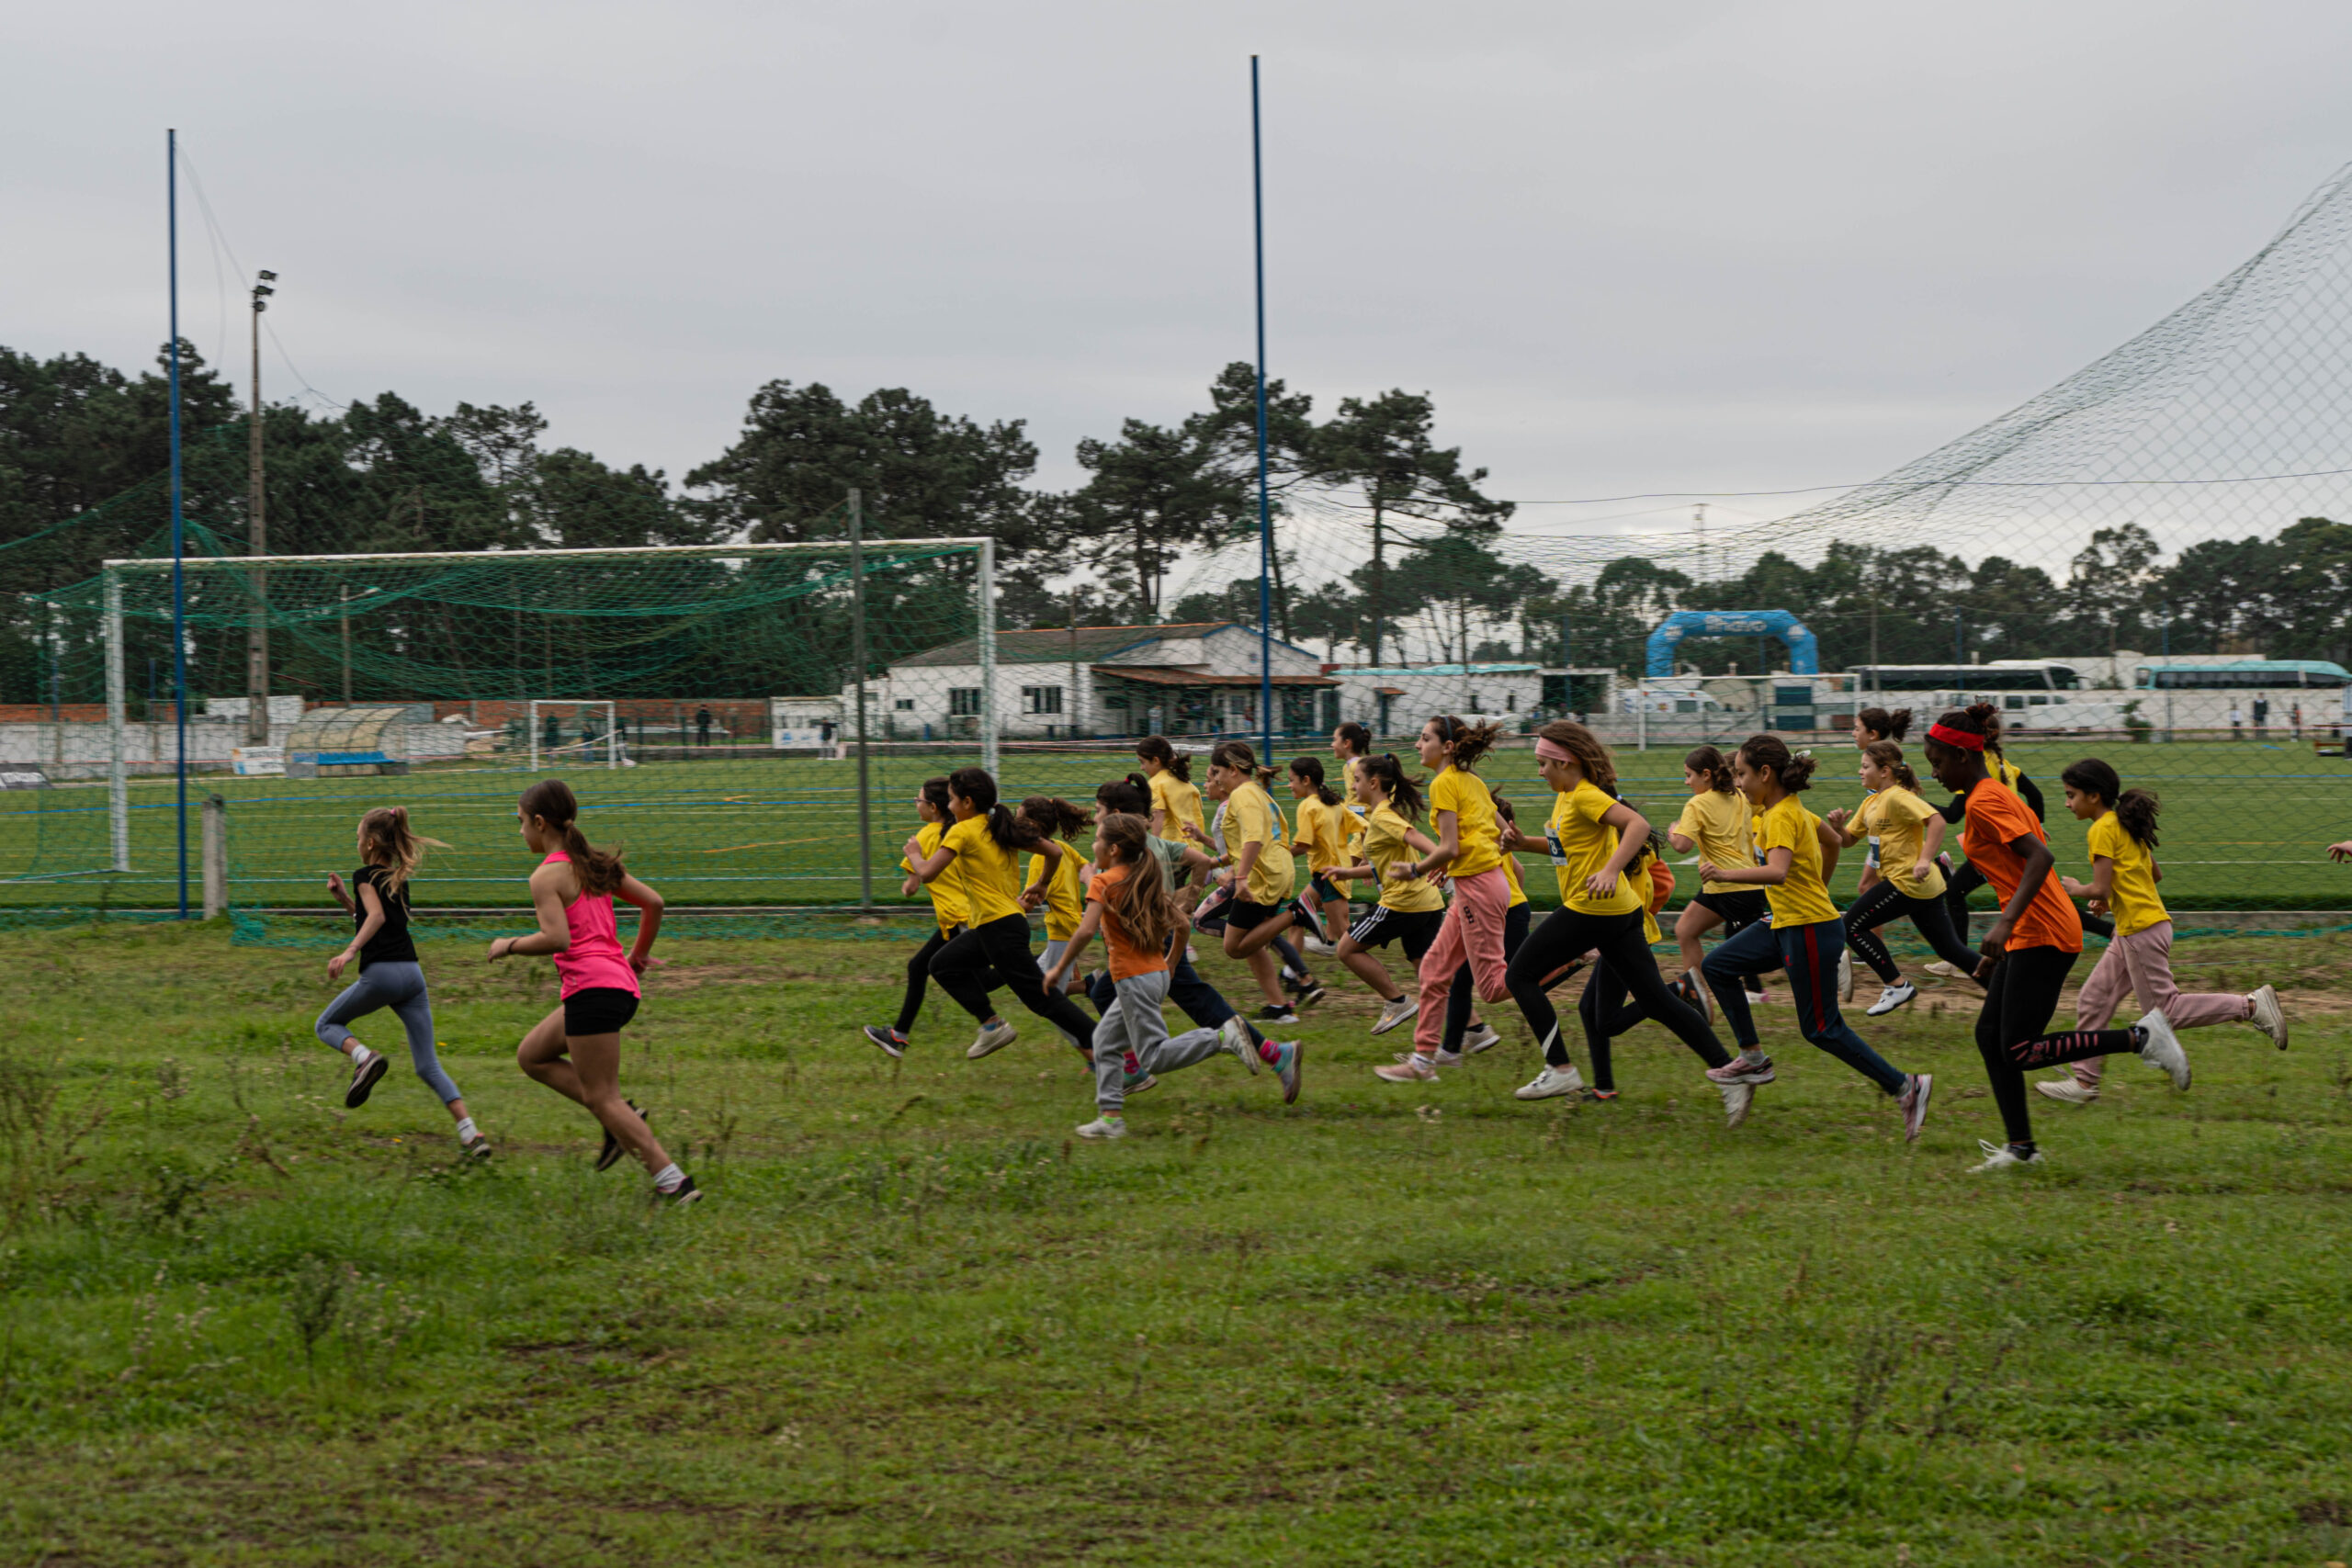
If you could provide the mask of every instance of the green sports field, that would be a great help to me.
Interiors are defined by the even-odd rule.
[[[628,1041],[624,1084],[709,1194],[695,1211],[651,1213],[639,1171],[591,1172],[591,1123],[513,1067],[513,1042],[551,1002],[545,964],[482,964],[476,942],[425,943],[445,1060],[500,1155],[461,1166],[444,1115],[401,1066],[356,1112],[309,1021],[332,992],[318,953],[232,947],[219,924],[0,934],[0,1564],[638,1567],[647,1564],[1685,1565],[1699,1568],[2325,1563],[2352,1557],[2352,941],[2186,942],[2177,956],[2191,987],[2278,983],[2299,1033],[2286,1055],[2243,1029],[2196,1032],[2188,1095],[2127,1060],[2101,1104],[2041,1111],[2045,1168],[2003,1178],[1965,1174],[1996,1123],[1967,1032],[1973,1005],[1941,989],[1866,1032],[1897,1065],[1939,1075],[1925,1138],[1906,1145],[1890,1104],[1762,1014],[1781,1076],[1733,1133],[1685,1052],[1647,1025],[1621,1043],[1619,1100],[1516,1102],[1535,1058],[1514,1018],[1501,1046],[1431,1085],[1385,1086],[1360,990],[1310,1011],[1299,1104],[1222,1055],[1135,1100],[1125,1143],[1076,1143],[1091,1082],[1040,1029],[982,1063],[962,1059],[970,1024],[934,996],[902,1063],[856,1041],[899,994],[899,941],[671,943]]]
[[[620,770],[590,767],[568,774],[584,801],[591,837],[625,843],[635,869],[677,903],[700,905],[839,904],[858,897],[854,763],[775,759],[752,752],[702,762],[657,761]],[[2324,845],[2352,834],[2352,765],[2282,741],[2101,747],[2129,783],[2154,787],[2165,801],[2162,852],[2167,899],[2181,908],[2352,908],[2352,874],[2324,861]],[[325,874],[350,870],[350,829],[368,806],[405,803],[418,829],[446,841],[419,893],[421,906],[514,903],[527,863],[512,830],[513,799],[527,776],[516,770],[450,767],[393,779],[269,780],[206,775],[191,781],[191,800],[215,791],[228,801],[233,904],[248,907],[325,905]],[[174,792],[170,780],[141,780],[132,786],[132,873],[106,875],[107,795],[102,785],[0,793],[0,908],[91,905],[162,906],[175,897]],[[978,757],[877,755],[872,763],[876,897],[896,899],[898,850],[916,824],[910,804],[922,779]],[[1095,785],[1135,766],[1127,752],[1006,751],[1003,779],[1009,796],[1045,792],[1089,801]],[[2083,874],[2084,829],[2064,813],[2057,775],[2085,747],[2036,741],[2011,753],[2043,785],[2061,865]],[[1663,823],[1682,801],[1678,748],[1620,753],[1635,803]],[[1809,801],[1818,812],[1859,799],[1849,747],[1824,745],[1825,773]],[[1544,802],[1527,751],[1492,758],[1482,772],[1515,802]],[[1840,887],[1852,887],[1858,853],[1838,874]],[[1539,871],[1529,888],[1541,900],[1552,891]],[[1683,893],[1695,891],[1695,872],[1685,869]]]

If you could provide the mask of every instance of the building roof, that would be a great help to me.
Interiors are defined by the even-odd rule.
[[[1340,666],[1335,672],[1351,678],[1436,676],[1442,677],[1541,673],[1543,667],[1533,662],[1491,662],[1436,664],[1420,666],[1371,667]]]
[[[1195,640],[1237,624],[1229,621],[1203,623],[1100,626],[1000,630],[996,637],[996,660],[1000,665],[1093,661],[1124,650],[1156,642]],[[894,660],[894,669],[978,665],[978,639],[974,636]]]
[[[1097,678],[1124,680],[1142,684],[1173,687],[1226,687],[1256,688],[1262,682],[1260,674],[1234,675],[1207,673],[1195,670],[1160,666],[1122,666],[1097,664],[1091,667]],[[1272,675],[1270,681],[1274,686],[1328,688],[1340,684],[1336,679],[1318,675]]]

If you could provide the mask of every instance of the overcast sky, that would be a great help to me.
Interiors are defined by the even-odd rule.
[[[2352,8],[2339,4],[1085,4],[273,6],[231,3],[11,7],[0,115],[0,344],[141,363],[164,335],[164,128],[176,126],[236,259],[282,275],[271,323],[309,383],[339,400],[391,389],[424,406],[535,400],[560,442],[681,473],[725,447],[760,382],[823,380],[846,397],[899,385],[976,419],[1027,419],[1047,485],[1076,482],[1072,444],[1134,416],[1170,422],[1198,406],[1214,370],[1251,352],[1249,54],[1264,55],[1271,370],[1318,401],[1398,386],[1435,395],[1442,435],[1522,503],[1654,491],[1755,491],[1866,479],[2008,408],[2144,327],[2245,258],[2352,150]],[[241,292],[183,186],[182,329],[245,374]],[[1522,523],[1546,528],[1636,509],[1527,506]],[[274,355],[264,369],[273,398],[295,389]]]

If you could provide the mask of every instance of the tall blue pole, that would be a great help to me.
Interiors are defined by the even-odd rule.
[[[176,162],[175,130],[167,130],[167,229],[170,303],[169,401],[170,498],[173,558],[173,626],[175,691],[178,918],[185,919],[188,914],[187,780],[187,697],[183,564],[184,539],[179,336],[177,322],[176,231]]]
[[[1262,178],[1260,118],[1259,56],[1251,55],[1253,209],[1255,249],[1257,375],[1256,396],[1258,479],[1261,538],[1260,610],[1261,615],[1261,694],[1263,765],[1272,766],[1274,728],[1271,666],[1271,577],[1272,548],[1268,468],[1268,416],[1266,368]]]

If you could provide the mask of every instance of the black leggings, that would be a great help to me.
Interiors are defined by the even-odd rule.
[[[989,1000],[990,988],[1000,986],[1012,990],[1026,1010],[1074,1038],[1081,1051],[1091,1051],[1094,1021],[1061,991],[1047,992],[1029,943],[1030,928],[1024,916],[1008,915],[965,931],[944,944],[931,960],[930,974],[956,1002],[983,1024],[995,1013]]]
[[[1556,1067],[1567,1065],[1570,1056],[1560,1036],[1557,1017],[1544,987],[1545,978],[1590,950],[1598,950],[1600,961],[1617,973],[1648,1016],[1663,1023],[1713,1067],[1731,1059],[1698,1011],[1669,990],[1660,976],[1645,936],[1643,913],[1637,910],[1613,915],[1595,915],[1563,908],[1553,911],[1525,940],[1509,962],[1506,977],[1513,998],[1542,1046],[1547,1065]],[[1588,1030],[1589,1048],[1596,1037]]]
[[[2009,1143],[2029,1145],[2032,1140],[2025,1072],[2107,1055],[2136,1052],[2136,1033],[2131,1029],[2044,1032],[2056,1010],[2064,983],[2078,955],[2054,947],[2040,946],[2010,951],[1994,969],[1973,1033]]]
[[[1939,897],[1915,898],[1904,893],[1892,880],[1882,876],[1844,911],[1848,944],[1871,969],[1884,984],[1893,985],[1900,976],[1900,971],[1875,928],[1906,915],[1939,959],[1958,968],[1962,975],[1973,975],[1981,956],[1960,939],[1951,927],[1946,903]]]
[[[932,961],[949,942],[952,935],[934,927],[926,942],[910,955],[906,967],[906,987],[901,1008],[895,1025],[896,1032],[902,1036],[910,1032],[917,1021],[925,995]],[[960,926],[954,930],[960,933]]]
[[[1650,1016],[1641,1005],[1631,1000],[1631,987],[1605,959],[1593,966],[1578,1000],[1579,1021],[1585,1032],[1593,1072],[1593,1087],[1605,1094],[1615,1090],[1611,1043],[1613,1039],[1629,1032]]]
[[[1962,945],[1966,944],[1970,932],[1969,893],[1987,884],[1986,876],[1972,862],[1962,859],[1947,878],[1947,889],[1944,900],[1956,937]],[[2111,921],[2084,912],[2079,918],[2086,932],[2111,940],[2114,929]],[[1968,972],[1971,966],[1962,964],[1963,972]],[[1957,962],[1947,957],[1946,962]]]

